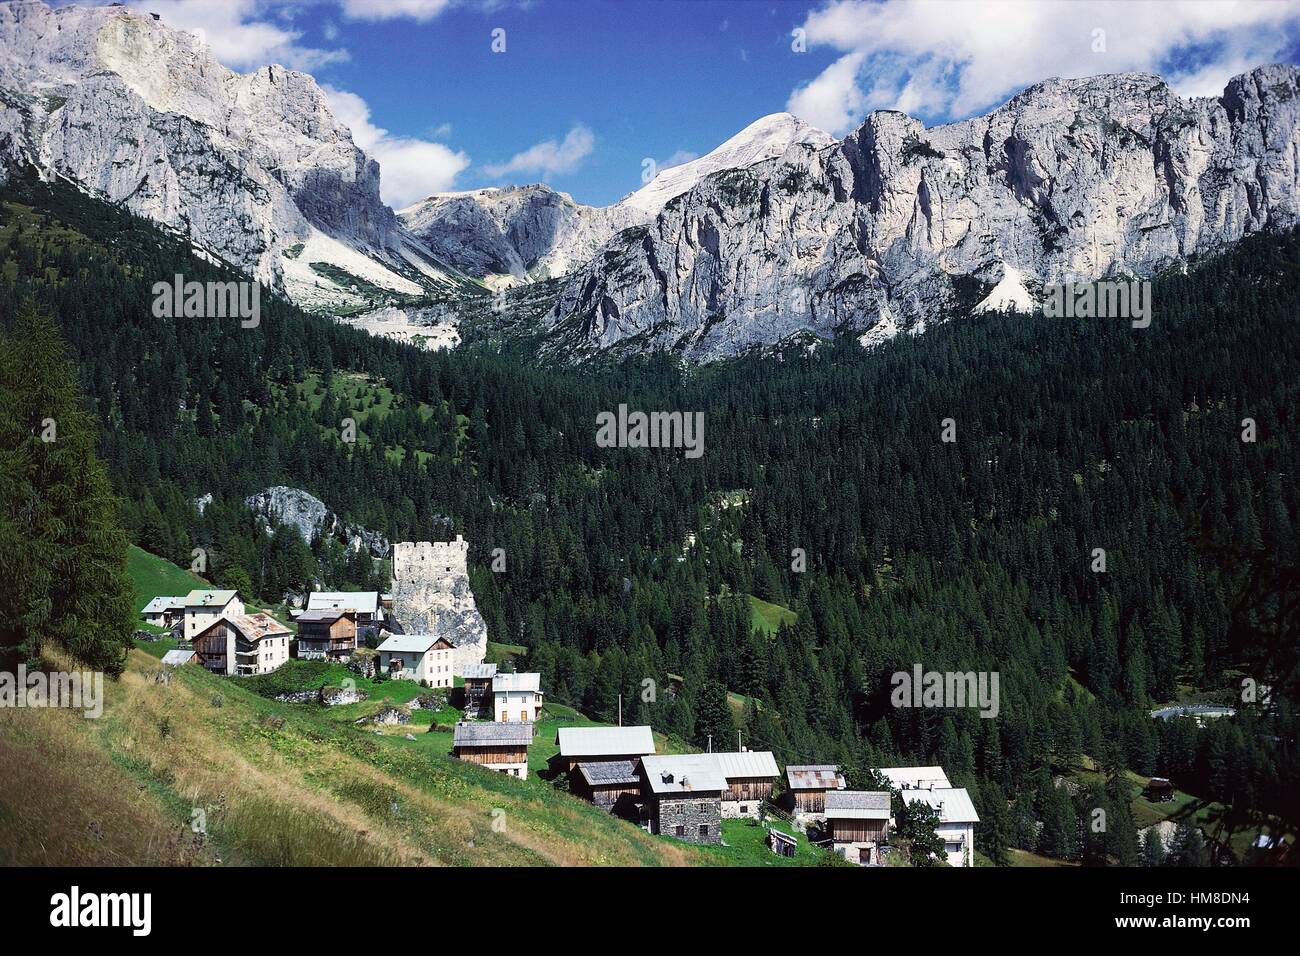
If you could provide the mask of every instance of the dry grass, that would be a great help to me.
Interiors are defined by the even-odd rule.
[[[0,863],[130,865],[153,864],[352,865],[680,865],[702,862],[693,848],[655,839],[537,781],[516,781],[446,758],[403,748],[352,727],[333,725],[308,708],[277,704],[195,668],[186,668],[165,685],[154,680],[158,663],[137,650],[120,682],[105,684],[105,716],[91,721],[72,711],[0,710],[0,765],[27,771],[0,775]],[[189,824],[200,813],[205,833],[195,833]]]

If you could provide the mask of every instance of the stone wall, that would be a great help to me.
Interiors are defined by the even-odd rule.
[[[684,794],[659,797],[654,811],[656,818],[656,828],[660,835],[673,837],[692,843],[716,844],[721,842],[721,804],[718,795]],[[708,829],[703,835],[700,831],[702,825]],[[677,830],[679,826],[683,828],[680,835]]]

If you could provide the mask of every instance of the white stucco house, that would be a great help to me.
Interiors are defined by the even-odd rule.
[[[495,719],[500,722],[539,720],[544,697],[540,689],[540,673],[497,673],[493,679],[494,711]]]
[[[191,591],[184,599],[184,612],[183,639],[191,642],[220,619],[230,619],[245,615],[245,605],[236,590],[197,589]]]
[[[378,648],[379,670],[391,678],[413,680],[435,688],[449,688],[453,687],[455,647],[445,638],[429,635],[391,635]]]
[[[908,802],[924,802],[931,806],[940,817],[935,831],[944,841],[947,860],[950,866],[957,867],[974,866],[974,828],[979,819],[968,792],[965,788],[902,789],[901,794]]]

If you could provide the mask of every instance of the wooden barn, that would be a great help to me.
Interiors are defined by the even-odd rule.
[[[779,772],[774,756],[770,751],[742,751],[738,752],[720,752],[712,754],[727,784],[722,794],[722,814],[724,818],[745,817],[757,817],[763,803],[771,797],[773,786]]]
[[[497,672],[497,665],[493,663],[464,664],[462,675],[463,679],[464,709],[467,714],[479,714],[486,710],[490,712],[493,705],[493,680]]]
[[[357,647],[357,612],[348,609],[306,610],[295,619],[298,627],[297,653],[298,659],[338,661],[347,659]]]
[[[831,790],[824,793],[824,816],[825,832],[832,842],[834,850],[851,862],[865,865],[879,863],[879,847],[887,841],[888,827],[891,814],[891,794],[887,791],[863,791]]]
[[[570,787],[573,794],[602,808],[626,817],[634,817],[641,793],[641,776],[636,762],[631,760],[616,760],[579,763],[570,775]]]
[[[828,791],[845,789],[845,780],[836,765],[789,765],[786,770],[788,792],[792,801],[792,809],[798,815],[820,818],[825,809],[825,798]]]
[[[617,761],[638,761],[642,756],[655,754],[655,744],[650,726],[634,726],[630,727],[572,727],[560,728],[557,732],[556,742],[560,752],[552,758],[552,765],[561,772],[570,772],[580,763],[591,763]]]
[[[528,774],[528,748],[533,741],[534,731],[532,722],[460,722],[455,727],[453,739],[453,757],[477,764],[494,771],[525,779]]]

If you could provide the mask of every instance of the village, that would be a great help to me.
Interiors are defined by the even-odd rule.
[[[531,759],[548,712],[540,675],[486,661],[486,634],[467,588],[467,543],[459,536],[453,542],[405,542],[393,546],[393,593],[310,591],[287,625],[268,613],[250,608],[236,589],[197,588],[184,595],[156,595],[140,612],[145,623],[173,634],[177,646],[161,656],[164,671],[195,665],[229,678],[273,674],[292,659],[340,664],[364,678],[410,683],[431,706],[455,708],[448,756],[527,782],[532,762],[536,776],[649,833],[702,846],[722,846],[726,821],[748,820],[762,829],[762,844],[774,857],[794,857],[803,843],[849,864],[875,866],[901,863],[891,842],[900,804],[928,806],[943,849],[941,861],[953,867],[974,866],[977,814],[967,789],[952,786],[942,766],[879,768],[872,771],[889,789],[849,790],[843,769],[833,764],[780,764],[772,751],[746,749],[697,753],[663,752],[651,726],[557,726],[541,768]],[[376,720],[400,722],[408,717],[390,707]],[[350,703],[356,694],[337,698]]]

